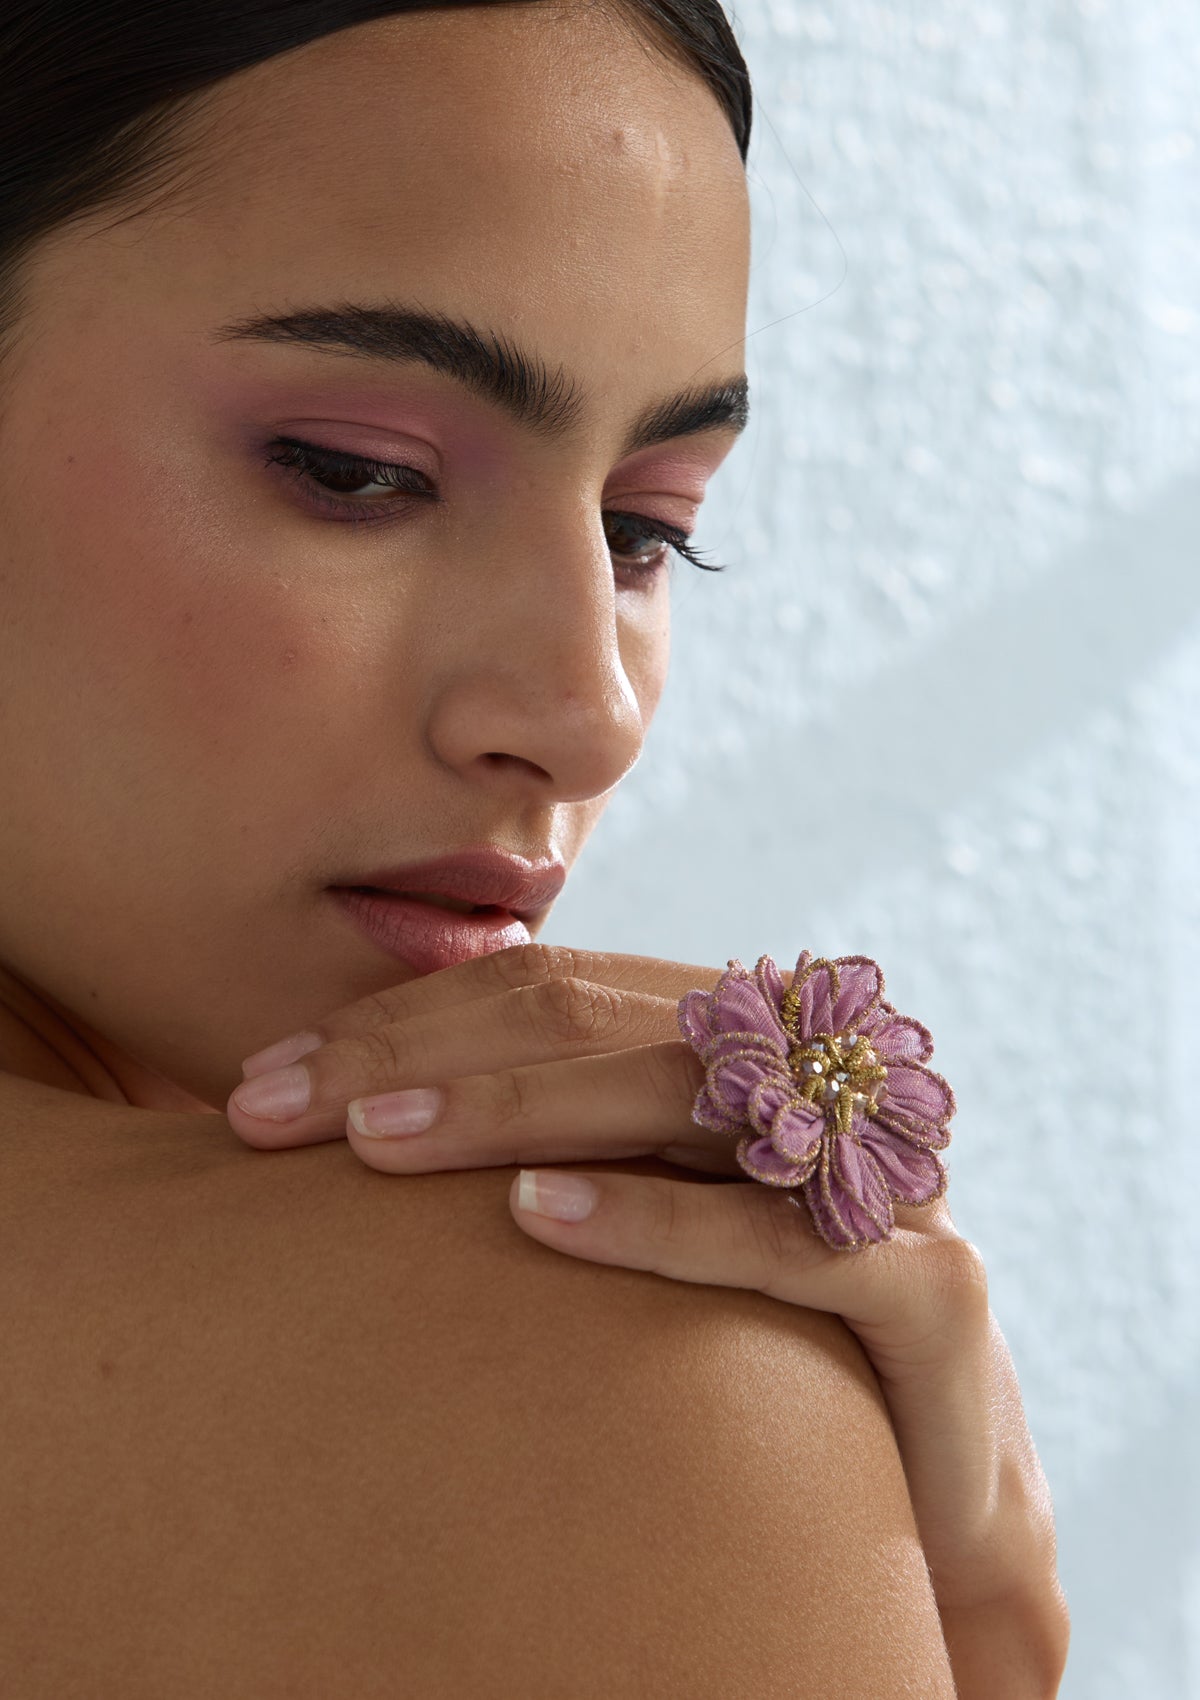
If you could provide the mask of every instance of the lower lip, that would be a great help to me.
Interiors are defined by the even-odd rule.
[[[397,895],[361,892],[345,888],[331,888],[335,897],[363,932],[387,953],[404,961],[424,975],[480,956],[530,942],[528,927],[505,910],[474,914],[460,913]]]

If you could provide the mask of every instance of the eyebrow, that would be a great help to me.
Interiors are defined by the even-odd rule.
[[[381,362],[402,363],[420,362],[468,387],[549,442],[569,440],[586,417],[587,397],[583,388],[560,369],[552,373],[538,357],[494,331],[481,331],[468,321],[408,307],[347,304],[292,312],[259,314],[222,324],[211,335],[215,341],[243,340],[285,343]],[[718,429],[744,430],[748,419],[748,378],[743,372],[709,386],[690,388],[647,407],[632,424],[618,458],[682,436]]]

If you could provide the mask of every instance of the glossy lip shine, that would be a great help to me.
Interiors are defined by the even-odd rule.
[[[410,898],[333,887],[333,893],[349,916],[377,946],[424,974],[531,941],[528,927],[505,910],[498,909],[476,914],[460,913]]]

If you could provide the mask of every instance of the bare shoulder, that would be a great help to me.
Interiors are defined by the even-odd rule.
[[[683,1283],[561,1256],[521,1234],[508,1213],[509,1168],[415,1177],[385,1176],[362,1165],[342,1141],[278,1154],[244,1147],[221,1118],[135,1110],[0,1076],[0,1305],[6,1373],[0,1380],[0,1688],[36,1700],[211,1700],[228,1693],[426,1700],[612,1700],[612,1696],[858,1700],[880,1693],[951,1699],[954,1691],[900,1465],[879,1392],[859,1345],[838,1320],[745,1292]],[[625,1170],[679,1176],[651,1159]]]

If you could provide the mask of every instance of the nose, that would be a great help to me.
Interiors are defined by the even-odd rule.
[[[521,789],[541,801],[583,801],[600,795],[615,786],[637,761],[661,684],[658,655],[664,633],[649,634],[646,617],[620,618],[612,558],[598,520],[594,535],[580,536],[580,527],[539,528],[532,547],[528,523],[506,543],[493,528],[484,559],[468,575],[471,600],[439,628],[454,635],[439,651],[426,737],[439,760],[474,780]]]

